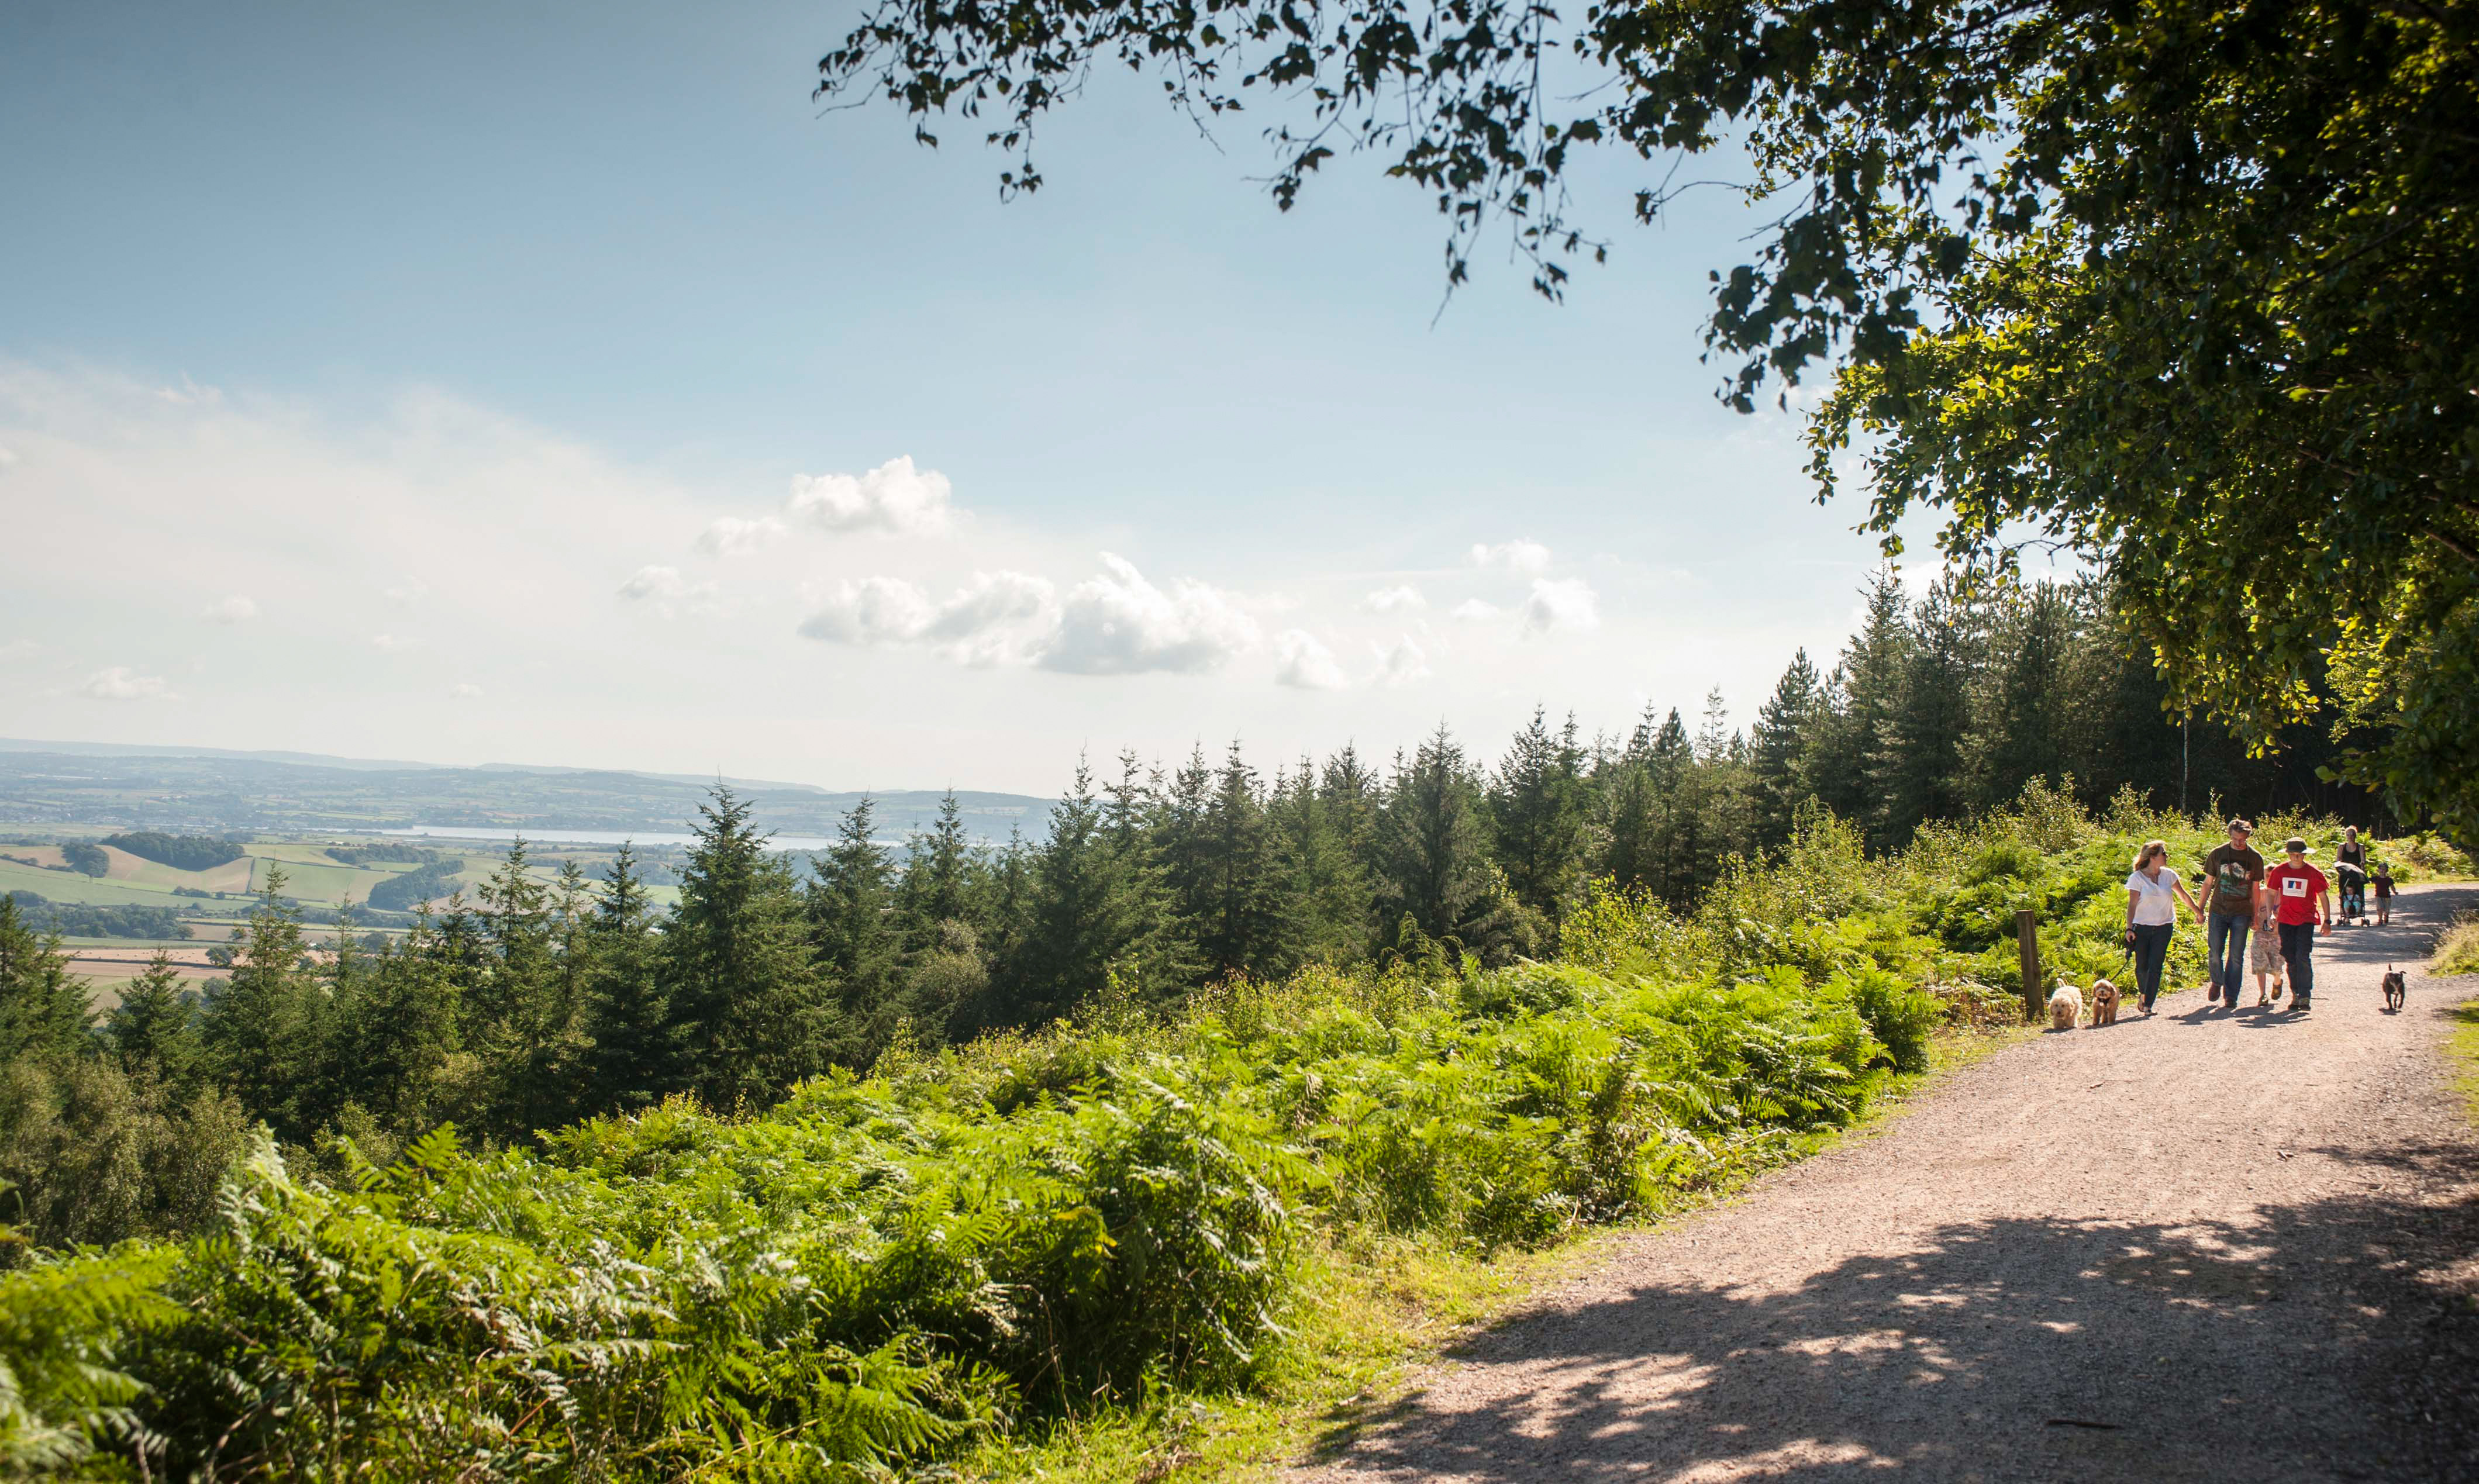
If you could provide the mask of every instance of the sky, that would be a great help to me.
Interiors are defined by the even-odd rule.
[[[1797,648],[1838,650],[1878,553],[1853,498],[1816,506],[1795,416],[1729,413],[1699,353],[1708,270],[1747,260],[1759,215],[1729,192],[1704,191],[1651,228],[1630,223],[1630,194],[1668,162],[1596,160],[1577,180],[1575,212],[1613,245],[1554,306],[1494,246],[1447,299],[1434,206],[1366,158],[1334,164],[1285,215],[1263,192],[1273,157],[1249,121],[1203,138],[1138,81],[1109,74],[1041,134],[1042,192],[1003,203],[997,155],[958,119],[927,150],[896,110],[821,111],[814,64],[859,12],[853,4],[147,5],[18,0],[0,13],[0,736],[719,773],[854,788],[1061,789],[1080,754],[1174,758],[1238,741],[1263,769],[1351,741],[1382,757],[1444,723],[1489,759],[1537,706],[1619,734],[1649,704],[1696,718],[1715,686],[1744,725]]]

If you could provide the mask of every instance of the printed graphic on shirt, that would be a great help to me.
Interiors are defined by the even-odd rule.
[[[2303,898],[2309,895],[2309,881],[2303,876],[2285,876],[2280,883],[2283,895],[2287,897]]]

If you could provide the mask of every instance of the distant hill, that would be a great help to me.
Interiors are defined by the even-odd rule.
[[[286,753],[0,740],[0,826],[84,824],[180,833],[237,831],[435,829],[669,832],[686,830],[715,780],[679,775],[503,764],[465,767]],[[862,794],[779,780],[726,780],[749,803],[759,826],[785,835],[829,835]],[[1031,838],[1043,834],[1053,800],[1006,793],[957,790],[966,826],[979,840],[1001,841],[1018,827]],[[929,825],[942,790],[873,791],[881,837],[899,837]]]

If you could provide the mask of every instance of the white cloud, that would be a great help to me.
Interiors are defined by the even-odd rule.
[[[1598,598],[1582,578],[1557,579],[1535,578],[1522,609],[1524,630],[1537,634],[1590,631],[1599,627]]]
[[[114,666],[93,673],[77,689],[78,694],[93,699],[120,701],[168,698],[170,694],[163,678],[141,674],[127,667]]]
[[[0,643],[0,663],[9,663],[31,657],[41,648],[35,641],[21,638]]]
[[[786,509],[791,519],[834,533],[876,532],[896,535],[934,534],[948,529],[956,514],[950,505],[951,484],[941,473],[916,470],[910,456],[900,456],[857,476],[838,473],[796,476]]]
[[[1231,598],[1205,584],[1183,579],[1167,592],[1156,587],[1124,559],[1107,551],[1099,554],[1106,573],[1070,588],[1062,604],[1060,636],[1038,661],[1045,668],[1078,674],[1195,673],[1214,669],[1259,643],[1259,627]]]
[[[1313,634],[1295,627],[1278,633],[1273,641],[1277,683],[1295,688],[1315,690],[1341,690],[1349,682],[1332,652]]]
[[[1371,647],[1379,661],[1379,667],[1372,678],[1375,683],[1390,687],[1401,687],[1428,678],[1431,672],[1427,662],[1427,652],[1412,635],[1404,634],[1391,647]]]
[[[666,565],[647,565],[639,568],[617,588],[617,595],[626,602],[646,604],[663,619],[675,619],[683,608],[693,613],[711,615],[714,610],[715,586],[711,583],[687,581],[677,568]]]
[[[0,470],[4,470],[13,466],[19,462],[19,455],[13,450],[4,446],[0,446]]]
[[[1498,606],[1478,599],[1471,599],[1464,601],[1451,610],[1451,617],[1460,622],[1469,623],[1485,623],[1496,620],[1503,611]]]
[[[426,594],[429,590],[426,585],[417,578],[405,583],[383,590],[382,596],[388,601],[400,605],[409,604]]]
[[[920,587],[904,578],[879,576],[842,583],[798,626],[803,637],[856,645],[925,644],[956,663],[979,666],[1029,664],[1065,673],[1106,675],[1211,671],[1260,643],[1260,627],[1233,598],[1205,584],[1182,580],[1165,592],[1123,559],[1104,551],[1103,574],[1073,586],[1063,596],[1045,578],[1016,572],[980,573],[944,601],[933,602]]]
[[[632,601],[683,596],[688,586],[676,567],[648,565],[641,567],[620,585],[618,593],[622,598]]]
[[[907,643],[922,639],[936,612],[925,594],[914,584],[898,577],[875,576],[841,584],[832,598],[803,620],[797,631],[805,638],[854,644]]]
[[[1400,609],[1415,610],[1426,607],[1426,600],[1417,587],[1407,583],[1368,593],[1362,601],[1360,605],[1364,610],[1376,613],[1385,613]]]
[[[412,651],[421,647],[420,639],[403,637],[386,632],[371,635],[371,645],[383,652],[400,652]]]
[[[469,700],[481,698],[484,694],[481,686],[469,682],[460,682],[451,688],[449,695],[451,700]]]
[[[202,613],[202,617],[211,622],[226,625],[237,625],[256,618],[259,606],[247,596],[234,595],[209,604]]]
[[[1527,539],[1520,539],[1493,545],[1475,544],[1470,550],[1470,561],[1473,566],[1485,568],[1502,568],[1527,575],[1537,575],[1546,571],[1550,560],[1550,552],[1546,547]]]
[[[160,387],[155,394],[164,401],[181,406],[210,406],[220,402],[222,396],[220,389],[211,386],[200,386],[186,372],[182,375],[180,387]]]
[[[1057,641],[1061,614],[1052,583],[1019,572],[978,573],[945,601],[934,603],[917,585],[899,577],[876,576],[839,584],[834,594],[804,619],[797,631],[807,638],[858,645],[928,644],[956,663],[973,666],[1034,663]]]
[[[771,517],[753,519],[723,517],[712,521],[696,541],[696,549],[705,554],[715,556],[736,555],[763,549],[781,536],[786,528],[781,521]]]

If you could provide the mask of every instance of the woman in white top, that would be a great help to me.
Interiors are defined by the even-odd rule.
[[[2153,1011],[2177,916],[2177,904],[2183,900],[2191,911],[2202,911],[2176,871],[2168,866],[2168,846],[2157,838],[2142,845],[2127,883],[2127,943],[2134,958],[2141,1009],[2149,1015]]]

